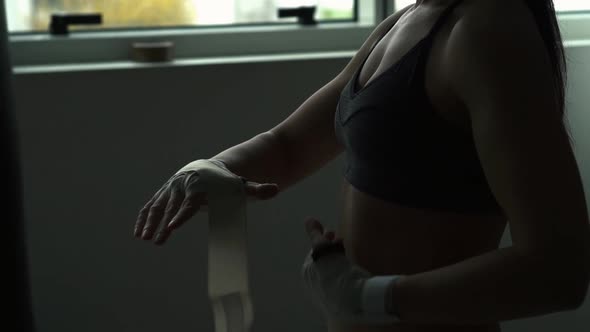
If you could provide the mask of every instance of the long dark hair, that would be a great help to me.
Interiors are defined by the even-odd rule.
[[[547,50],[552,65],[554,76],[554,87],[557,94],[560,114],[564,121],[564,125],[567,131],[567,124],[565,120],[565,113],[566,107],[565,102],[565,98],[567,79],[567,67],[564,47],[560,29],[558,25],[556,13],[554,6],[553,0],[525,0],[526,4],[531,11],[533,15]],[[572,143],[572,135],[568,132],[570,143]]]

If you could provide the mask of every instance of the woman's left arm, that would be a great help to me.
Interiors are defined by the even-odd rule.
[[[577,253],[566,254],[557,252],[538,253],[538,256],[521,254],[517,248],[513,246],[493,251],[449,266],[413,275],[402,276],[391,284],[392,288],[387,299],[402,322],[416,324],[455,324],[459,325],[484,324],[543,315],[555,312],[577,309],[583,303],[588,285],[588,275],[585,269],[586,262],[581,262]]]
[[[403,277],[390,289],[393,294],[391,300],[402,321],[420,323],[481,324],[541,315],[578,308],[584,302],[590,278],[590,226],[584,191],[575,157],[566,132],[553,84],[553,74],[547,51],[531,15],[506,10],[503,17],[485,17],[476,12],[462,17],[450,34],[442,61],[449,86],[469,110],[475,146],[491,190],[507,215],[512,238],[512,246],[491,252],[440,269]]]

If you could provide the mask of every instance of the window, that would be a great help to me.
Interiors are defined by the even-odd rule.
[[[336,20],[355,20],[354,14],[355,0],[112,0],[108,1],[90,0],[6,0],[9,31],[14,32],[47,32],[51,14],[60,12],[79,13],[101,13],[103,20],[101,25],[92,25],[72,26],[71,30],[121,29],[167,27],[193,27],[203,25],[259,24],[297,21],[296,17],[278,18],[278,8],[292,8],[302,6],[313,6],[317,8],[314,17],[317,21]]]
[[[554,0],[554,5],[557,12],[583,11],[590,11],[590,2],[587,0]]]
[[[407,6],[415,3],[417,1],[413,0],[394,0],[395,4],[396,11],[403,8]]]
[[[11,33],[9,37],[11,58],[14,66],[27,70],[83,70],[97,66],[103,68],[136,68],[137,64],[131,63],[130,46],[135,42],[166,41],[174,43],[175,65],[210,63],[230,61],[234,62],[269,61],[289,58],[304,59],[330,57],[350,58],[356,52],[376,25],[395,11],[415,2],[415,0],[5,0],[5,4]],[[554,0],[563,37],[566,42],[586,42],[590,40],[590,0]],[[67,36],[54,36],[48,33],[49,13],[54,10],[76,12],[103,12],[103,24],[98,26],[70,26],[73,32]],[[318,24],[310,26],[300,23],[296,17],[278,18],[278,8],[291,8],[310,5],[317,7],[314,17]]]

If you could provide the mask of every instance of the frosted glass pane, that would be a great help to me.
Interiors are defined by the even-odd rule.
[[[103,16],[103,24],[96,26],[72,26],[71,30],[82,29],[164,27],[206,25],[258,24],[281,22],[296,22],[298,18],[278,18],[278,8],[306,6],[317,6],[315,19],[320,21],[331,20],[353,20],[353,14],[354,0],[6,0],[7,16],[10,31],[48,31],[51,13],[62,12],[74,12],[79,13],[100,12]]]

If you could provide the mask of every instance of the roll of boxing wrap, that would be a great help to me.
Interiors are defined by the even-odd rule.
[[[198,175],[199,187],[207,193],[208,210],[209,226],[208,282],[208,293],[213,308],[215,332],[248,332],[253,322],[253,305],[250,297],[248,276],[246,195],[242,178],[206,159],[193,161],[178,172],[198,169],[198,172],[193,173],[185,180]]]

